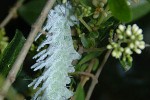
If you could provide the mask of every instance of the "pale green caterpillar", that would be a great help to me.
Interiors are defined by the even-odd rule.
[[[80,57],[80,55],[74,50],[73,43],[71,35],[71,31],[70,26],[72,26],[75,24],[77,24],[77,20],[75,16],[70,13],[72,9],[71,5],[67,2],[67,6],[63,4],[64,5],[58,5],[54,8],[55,9],[50,11],[48,15],[46,24],[43,28],[44,31],[47,31],[46,38],[39,46],[37,50],[38,51],[47,44],[48,46],[49,47],[41,51],[36,55],[32,58],[37,59],[35,64],[31,67],[35,71],[40,69],[44,69],[43,74],[37,78],[33,80],[33,82],[29,84],[29,88],[32,85],[35,90],[40,84],[42,85],[36,93],[33,98],[33,100],[66,100],[73,96],[73,92],[68,89],[66,85],[70,83],[71,81],[70,76],[69,78],[68,73],[73,72],[75,70],[73,65],[71,64],[73,60],[81,58]]]

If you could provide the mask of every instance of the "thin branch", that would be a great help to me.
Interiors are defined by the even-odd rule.
[[[111,50],[107,51],[107,52],[100,66],[95,75],[97,78],[98,80],[100,73],[101,75],[101,72],[105,64],[108,59],[111,52]],[[97,82],[93,80],[91,84],[87,93],[86,99],[84,100],[90,100],[90,98],[95,87],[97,83]]]
[[[24,1],[25,0],[18,0],[16,4],[10,9],[9,13],[5,19],[4,19],[0,25],[0,29],[1,28],[5,27],[12,18],[16,17],[17,13],[17,11],[22,5]]]
[[[84,77],[81,77],[81,79],[80,83],[83,88],[84,86],[89,79],[90,78],[86,76],[82,76]],[[94,63],[95,63],[95,59],[93,59],[90,63],[88,67],[85,72],[88,73],[90,73],[92,70]]]
[[[31,32],[30,32],[28,37],[22,49],[19,54],[19,55],[16,60],[9,73],[6,80],[5,81],[0,92],[0,100],[3,100],[5,96],[5,95],[13,82],[15,81],[16,77],[17,74],[27,54],[30,47],[33,42],[36,35],[40,30],[46,18],[48,13],[52,7],[56,0],[48,0],[39,17],[35,23],[32,27]]]
[[[148,47],[150,47],[150,44],[145,44],[146,49]]]
[[[92,32],[92,28],[91,30],[90,26],[88,26],[88,24],[81,18],[83,17],[79,17],[80,22],[87,28],[89,32]]]
[[[75,73],[71,73],[71,74],[75,74],[79,75],[77,74],[82,75],[88,77],[90,77],[97,82],[98,82],[98,79],[95,77],[96,76],[89,72],[76,72]],[[81,82],[80,84],[82,85]]]
[[[91,52],[96,51],[101,52],[105,50],[107,50],[107,48],[106,47],[102,47],[100,48],[91,48],[85,49],[84,47],[83,51],[86,52]]]
[[[83,73],[85,74],[86,72],[86,76],[83,76],[82,76],[80,82],[79,85],[80,83],[83,88],[84,86],[89,79],[89,76],[92,77],[93,81],[98,82],[98,80],[94,75],[90,73],[92,70],[95,60],[94,59],[92,60],[91,61],[88,67],[85,72],[83,72],[82,71],[82,75],[84,74]],[[71,100],[75,100],[75,97],[73,96],[72,95]],[[80,74],[80,73],[81,72],[77,73]],[[88,74],[88,75],[87,76],[87,74]]]
[[[103,11],[101,16],[98,20],[97,24],[95,25],[99,26],[102,22],[103,24],[104,19],[107,18],[104,14],[104,12],[107,13],[109,9],[109,6],[107,5],[104,11]]]

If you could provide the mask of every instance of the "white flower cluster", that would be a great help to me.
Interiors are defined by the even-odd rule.
[[[123,61],[127,61],[128,60],[129,62],[133,62],[132,61],[131,53],[132,55],[134,51],[135,52],[138,54],[141,54],[141,49],[142,51],[145,47],[145,41],[144,43],[143,38],[142,29],[140,29],[135,23],[133,26],[129,25],[127,27],[123,25],[119,25],[118,29],[116,31],[118,39],[116,42],[112,42],[108,45],[107,46],[108,49],[113,49],[112,54],[112,56],[116,58],[121,58],[121,56]]]
[[[97,19],[95,18],[97,18],[102,14],[104,14],[105,17],[107,17],[107,13],[104,9],[104,7],[106,4],[108,0],[92,0],[93,7],[94,5],[96,8],[93,14],[93,18]]]
[[[74,15],[71,15],[71,11],[72,9],[71,5],[68,2],[66,7],[65,4],[61,5],[57,5],[54,9],[55,10],[50,10],[45,27],[42,30],[47,31],[46,38],[41,44],[38,48],[37,51],[38,51],[42,48],[44,49],[32,58],[37,59],[35,64],[31,67],[35,71],[42,69],[44,69],[43,74],[37,78],[33,80],[33,82],[29,84],[29,88],[32,85],[35,90],[40,84],[41,86],[36,93],[33,98],[33,100],[66,100],[73,96],[73,92],[68,89],[67,86],[71,81],[70,76],[68,76],[68,73],[74,72],[74,66],[72,65],[72,61],[80,58],[80,56],[74,49],[73,43],[71,35],[71,31],[70,26],[73,26],[77,21],[77,20]],[[48,47],[46,49],[44,48],[47,44]]]

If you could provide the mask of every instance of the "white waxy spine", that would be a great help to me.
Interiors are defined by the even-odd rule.
[[[74,50],[73,43],[71,35],[71,31],[70,26],[72,26],[77,23],[77,18],[76,20],[75,16],[70,14],[72,9],[71,5],[69,3],[65,3],[68,5],[58,5],[53,9],[55,10],[50,10],[45,27],[44,26],[42,30],[47,31],[46,38],[39,46],[37,50],[38,51],[47,44],[49,46],[45,49],[41,51],[36,55],[32,58],[37,59],[35,64],[30,68],[34,69],[34,71],[42,69],[44,69],[43,74],[37,78],[33,80],[33,82],[29,84],[29,88],[32,85],[35,90],[40,84],[42,85],[36,93],[33,98],[33,100],[66,100],[70,98],[73,94],[73,92],[68,89],[66,85],[70,83],[71,81],[70,76],[69,78],[68,73],[74,72],[74,66],[71,64],[73,60],[81,58],[80,57],[80,55]]]

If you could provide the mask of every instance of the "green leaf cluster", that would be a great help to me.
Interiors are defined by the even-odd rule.
[[[25,39],[21,32],[18,30],[17,30],[15,35],[13,39],[12,40],[5,49],[3,53],[0,57],[0,75],[3,75],[1,76],[6,77],[12,67],[12,66],[16,59],[23,45],[24,45]]]

